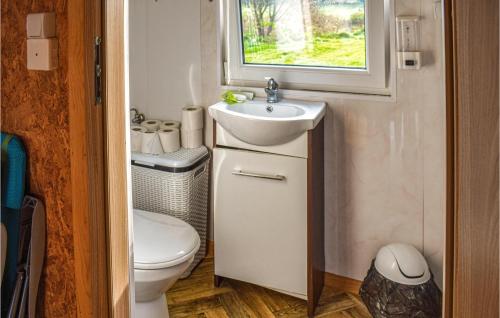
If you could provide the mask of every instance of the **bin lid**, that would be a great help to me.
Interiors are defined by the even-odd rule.
[[[413,246],[408,244],[393,243],[385,246],[380,249],[375,260],[375,267],[380,274],[389,279],[398,283],[409,285],[419,285],[427,282],[430,278],[430,272],[426,261],[422,254]]]
[[[142,166],[153,168],[171,168],[163,170],[174,172],[183,172],[188,171],[197,166],[199,162],[203,161],[209,157],[208,149],[204,146],[192,149],[181,148],[175,152],[161,154],[159,155],[147,154],[136,152],[132,152],[131,158],[132,160],[132,164]]]

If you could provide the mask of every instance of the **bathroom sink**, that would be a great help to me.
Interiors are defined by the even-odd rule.
[[[257,98],[254,100],[231,105],[224,102],[220,102],[209,107],[209,114],[225,129],[235,137],[249,144],[261,146],[267,146],[283,144],[289,142],[308,130],[314,129],[324,116],[326,107],[326,103],[322,102],[308,102],[304,101],[283,99],[277,103],[269,103],[264,99]]]

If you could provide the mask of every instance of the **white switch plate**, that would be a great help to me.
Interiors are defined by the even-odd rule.
[[[30,70],[47,70],[45,71],[56,69],[58,66],[58,42],[56,38],[49,39],[27,39],[27,68]]]
[[[55,17],[55,12],[47,12],[45,13],[38,13],[28,14],[27,19],[26,25],[27,31],[27,38],[51,38],[56,36]]]

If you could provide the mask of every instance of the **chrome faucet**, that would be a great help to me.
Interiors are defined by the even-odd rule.
[[[277,103],[279,100],[279,87],[278,83],[272,78],[268,77],[266,79],[268,80],[267,85],[268,86],[264,89],[267,95],[267,102],[270,103]]]
[[[136,124],[141,124],[145,119],[145,118],[144,114],[139,112],[136,108],[131,108],[130,111],[133,112],[131,111],[135,112],[133,119],[131,121]]]

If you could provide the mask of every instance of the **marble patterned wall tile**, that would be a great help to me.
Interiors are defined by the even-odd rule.
[[[136,107],[150,119],[164,119],[180,120],[183,107],[193,105],[197,106],[202,104],[201,71],[201,2],[197,0],[168,0],[156,1],[130,0],[131,7],[130,14],[130,102],[132,107]]]
[[[445,159],[445,98],[444,94],[445,86],[443,55],[443,50],[433,50],[427,60],[434,61],[436,68],[441,68],[441,72],[437,70],[428,78],[428,82],[437,84],[426,87],[426,97],[430,100],[425,105],[423,129],[424,133],[424,143],[423,147],[425,156],[424,163],[424,253],[439,286],[442,287],[443,265],[443,256],[445,208]],[[442,15],[441,3],[437,2],[433,5],[422,6],[422,14],[429,18],[422,24],[423,48],[428,49],[442,46],[444,42],[441,20],[434,17]],[[438,96],[431,101],[433,95]]]
[[[381,105],[368,103],[367,105],[354,101],[342,106],[342,110],[331,115],[336,118],[332,128],[328,119],[326,135],[335,137],[325,141],[326,159],[326,188],[328,200],[326,204],[326,242],[327,270],[341,275],[362,279],[379,247],[389,242],[400,241],[411,243],[422,249],[422,212],[420,203],[422,199],[422,190],[421,166],[418,159],[421,155],[418,125],[418,112],[401,112],[397,105]],[[328,111],[327,119],[331,118]]]

